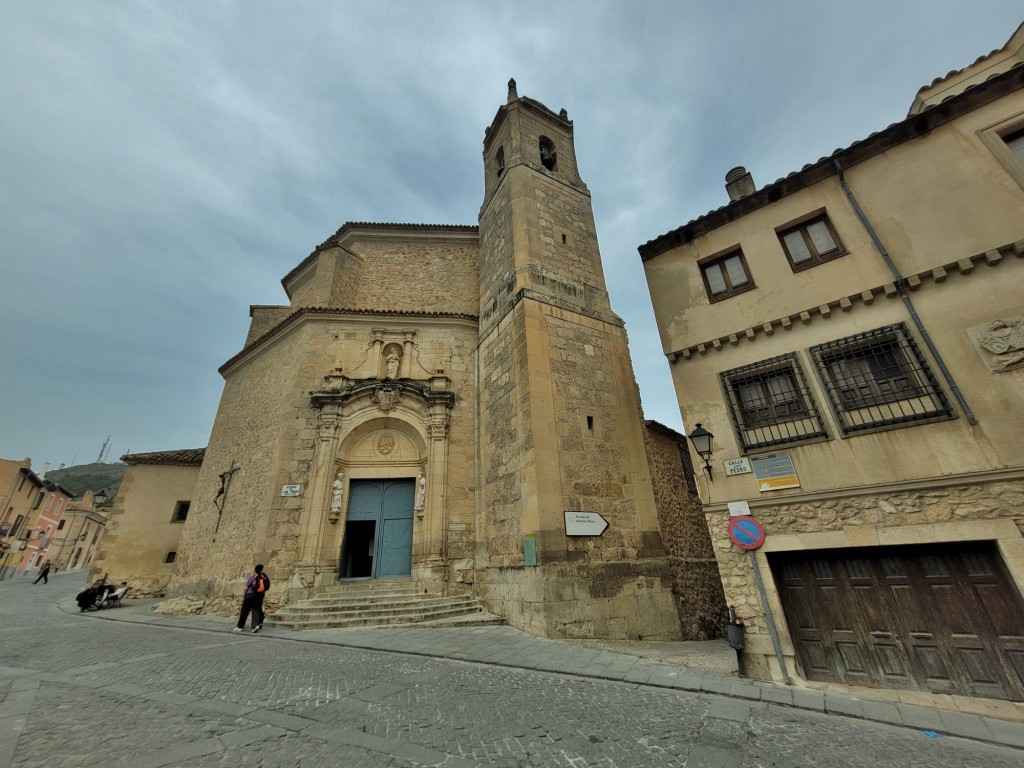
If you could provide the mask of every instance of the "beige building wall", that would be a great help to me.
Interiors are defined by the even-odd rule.
[[[746,501],[769,534],[755,561],[768,587],[769,608],[780,623],[782,649],[790,674],[797,673],[794,646],[767,558],[773,553],[943,542],[993,541],[1018,591],[1024,591],[1024,415],[1024,367],[1015,362],[1013,339],[1009,354],[999,357],[981,346],[994,321],[1024,333],[1024,169],[1006,149],[1001,137],[1024,126],[1024,70],[1018,67],[946,101],[941,112],[924,112],[813,165],[641,247],[649,288],[684,421],[692,429],[698,422],[714,434],[713,482],[702,479],[702,497],[727,599],[748,621],[748,655],[758,676],[781,678],[747,556],[727,539],[728,501]],[[847,433],[812,347],[896,324],[903,324],[948,404],[948,414]],[[799,368],[823,435],[801,440],[796,420],[789,421],[790,438],[761,448],[746,448],[736,409],[727,404],[730,372],[787,355]],[[842,244],[843,255],[798,272],[791,268],[779,233],[824,213]],[[752,473],[726,476],[725,461],[787,451],[794,464],[800,487],[764,491]],[[701,268],[740,247],[755,288],[711,302]]]
[[[173,464],[163,463],[167,454],[189,453],[201,459],[202,451],[191,451],[121,457],[128,465],[114,504],[110,510],[106,529],[96,555],[91,562],[90,579],[105,577],[111,583],[129,582],[132,597],[162,596],[176,568],[183,528],[189,518],[179,519],[179,502],[192,503],[199,469],[198,461],[191,464]],[[77,542],[90,543],[88,516],[83,515],[78,526],[82,531],[69,542],[66,555],[70,566]]]

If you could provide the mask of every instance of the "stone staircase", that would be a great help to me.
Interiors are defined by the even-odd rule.
[[[504,618],[487,613],[480,599],[472,596],[444,596],[426,593],[412,581],[407,579],[361,581],[333,587],[313,598],[288,604],[266,618],[267,626],[299,630],[365,627],[411,624],[438,626],[497,624],[507,623]]]

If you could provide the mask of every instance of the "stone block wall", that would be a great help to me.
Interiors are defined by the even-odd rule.
[[[648,423],[645,440],[661,531],[672,574],[672,591],[679,617],[683,640],[704,640],[724,635],[727,612],[721,579],[699,496],[689,492],[686,473],[693,471],[681,452],[686,451],[685,438],[659,425]]]
[[[455,240],[361,238],[357,235],[346,247],[358,255],[358,260],[339,250],[338,265],[333,274],[330,306],[357,309],[456,313],[476,316],[479,305],[478,244],[475,234],[470,238]]]

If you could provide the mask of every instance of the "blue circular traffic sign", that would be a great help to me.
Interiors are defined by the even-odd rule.
[[[732,542],[743,549],[754,550],[762,546],[766,535],[763,525],[756,519],[748,515],[732,517],[728,525],[728,534]]]

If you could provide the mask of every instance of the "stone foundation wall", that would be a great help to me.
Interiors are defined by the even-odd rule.
[[[671,572],[665,560],[578,564],[561,564],[533,567],[522,566],[495,568],[485,574],[477,588],[489,611],[506,617],[512,625],[544,637],[679,640],[679,628],[671,588]]]

